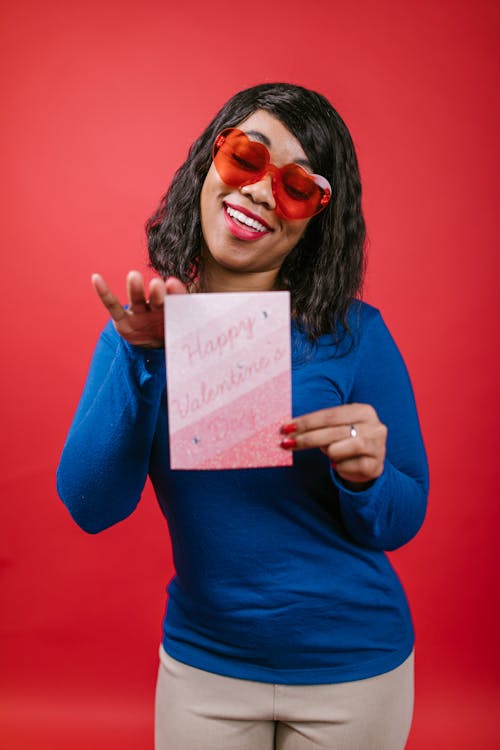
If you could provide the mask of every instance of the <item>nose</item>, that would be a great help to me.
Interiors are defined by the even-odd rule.
[[[263,205],[270,210],[276,210],[276,203],[272,188],[272,175],[270,172],[266,174],[258,181],[241,187],[240,192],[244,195],[250,197],[254,203]]]

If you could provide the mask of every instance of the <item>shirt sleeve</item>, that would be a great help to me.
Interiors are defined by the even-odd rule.
[[[361,341],[356,371],[349,397],[349,402],[370,404],[376,409],[379,419],[388,427],[387,450],[383,473],[370,487],[363,491],[358,492],[347,489],[338,475],[332,470],[333,480],[338,489],[341,514],[347,530],[358,543],[373,549],[393,550],[405,544],[417,533],[423,522],[426,510],[429,482],[427,461],[412,388],[407,370],[399,350],[378,312],[367,326]]]
[[[165,386],[165,363],[163,350],[147,349],[129,345],[116,331],[111,321],[103,332],[96,347],[82,396],[64,446],[57,473],[57,488],[60,496],[76,523],[87,532],[96,533],[126,518],[137,506],[147,477],[151,449],[162,392]]]

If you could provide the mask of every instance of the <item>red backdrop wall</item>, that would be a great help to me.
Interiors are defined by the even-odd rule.
[[[322,91],[339,110],[353,133],[361,165],[370,245],[366,300],[380,307],[410,367],[431,463],[432,488],[427,522],[416,540],[392,556],[409,595],[417,630],[417,703],[409,748],[494,748],[494,710],[498,702],[498,602],[495,569],[498,565],[499,436],[497,323],[499,126],[499,4],[493,0],[343,2],[319,0],[217,5],[201,2],[38,2],[6,0],[1,33],[3,126],[1,323],[3,336],[0,524],[2,588],[1,597],[0,746],[7,748],[99,748],[128,750],[152,747],[152,704],[165,586],[172,573],[167,533],[149,487],[134,517],[96,537],[87,536],[74,525],[55,493],[54,470],[81,389],[95,340],[106,319],[90,288],[89,274],[99,270],[118,291],[129,268],[146,268],[143,225],[195,137],[227,97],[239,89],[262,81],[288,80]]]

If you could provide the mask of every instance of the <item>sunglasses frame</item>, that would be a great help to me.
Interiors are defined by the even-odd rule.
[[[332,189],[328,180],[320,175],[309,173],[299,165],[293,163],[278,167],[272,163],[270,153],[266,146],[258,141],[252,141],[246,133],[238,128],[233,127],[224,129],[215,139],[212,151],[212,156],[215,167],[220,177],[224,183],[233,187],[242,187],[259,182],[267,175],[271,175],[272,192],[276,203],[275,212],[287,220],[299,220],[313,217],[323,211],[331,200]],[[244,143],[256,144],[259,148],[260,153],[265,156],[265,163],[262,170],[252,173],[249,179],[226,181],[227,173],[222,168],[221,159],[216,158],[231,135],[244,138]],[[282,175],[291,170],[314,185],[314,192],[318,192],[318,203],[312,213],[308,212],[303,216],[299,210],[302,205],[304,207],[310,201],[294,198],[288,191]],[[287,210],[287,206],[296,209],[292,211]]]

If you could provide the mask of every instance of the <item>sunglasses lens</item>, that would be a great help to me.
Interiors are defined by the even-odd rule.
[[[243,132],[236,129],[229,129],[221,134],[216,140],[214,148],[214,160],[215,166],[223,182],[232,186],[240,186],[255,182],[264,171],[268,161],[268,153],[266,148],[261,144],[251,141]]]
[[[283,215],[289,219],[302,219],[311,217],[322,210],[329,202],[331,191],[329,184],[325,179],[318,176],[309,174],[298,165],[288,165],[281,170],[281,180],[277,180],[276,191],[276,197]]]

